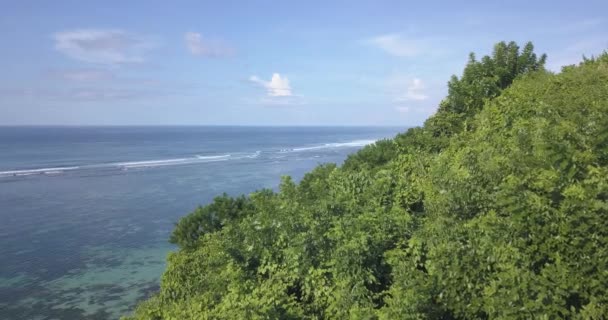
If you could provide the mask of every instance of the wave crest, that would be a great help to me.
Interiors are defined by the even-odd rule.
[[[255,159],[259,158],[264,155],[274,159],[271,153],[278,154],[282,154],[296,152],[302,152],[326,149],[354,147],[361,147],[375,142],[378,140],[354,140],[347,142],[326,143],[318,145],[297,147],[295,148],[285,148],[278,151],[266,151],[258,150],[253,153],[241,153],[214,155],[195,155],[190,157],[170,159],[148,160],[84,165],[80,166],[71,166],[31,169],[0,171],[0,177],[15,176],[44,175],[59,175],[69,171],[77,170],[112,169],[119,169],[123,170],[139,168],[148,168],[166,166],[183,165],[232,160]]]

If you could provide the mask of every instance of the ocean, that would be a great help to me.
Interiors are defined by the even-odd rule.
[[[347,155],[376,140],[391,137],[406,128],[366,127],[238,127],[206,126],[202,127],[0,127],[0,319],[116,319],[134,309],[137,303],[157,290],[168,252],[176,249],[166,241],[176,221],[199,205],[203,205],[224,192],[230,195],[246,194],[261,188],[276,188],[282,175],[289,175],[297,180],[320,163],[342,163]]]

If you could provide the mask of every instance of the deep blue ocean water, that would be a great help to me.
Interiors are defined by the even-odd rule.
[[[0,319],[114,319],[131,311],[137,302],[156,290],[165,264],[165,255],[174,248],[166,242],[175,222],[197,206],[224,192],[231,195],[246,194],[261,188],[276,188],[282,175],[290,175],[296,180],[320,163],[342,163],[347,155],[378,139],[392,137],[405,128],[357,127],[0,127]]]

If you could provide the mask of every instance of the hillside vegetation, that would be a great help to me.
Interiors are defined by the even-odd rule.
[[[159,292],[139,306],[131,319],[560,319],[604,319],[608,311],[608,53],[588,59],[557,74],[544,70],[545,56],[536,56],[530,42],[520,49],[515,43],[497,43],[492,54],[477,60],[472,53],[462,75],[448,81],[449,92],[436,113],[421,127],[413,128],[391,140],[382,140],[350,156],[341,168],[333,164],[319,165],[298,183],[284,176],[278,192],[262,190],[237,198],[224,195],[180,219],[170,239],[180,250],[170,254]]]

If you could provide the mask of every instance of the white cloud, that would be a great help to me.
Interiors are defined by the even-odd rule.
[[[114,76],[111,72],[103,70],[89,69],[74,69],[70,70],[65,70],[53,71],[51,74],[57,78],[68,80],[74,82],[97,82],[107,80],[114,78]]]
[[[418,78],[413,78],[407,87],[407,89],[404,98],[407,100],[415,100],[419,101],[426,100],[428,99],[428,95],[425,94],[424,91],[426,87],[422,81],[422,80]]]
[[[102,64],[114,64],[137,63],[143,62],[145,53],[156,46],[154,42],[147,38],[132,34],[121,30],[113,29],[80,29],[55,33],[53,37],[55,41],[55,49],[64,54],[74,59],[86,62]]]
[[[428,87],[426,82],[417,77],[397,74],[388,78],[388,80],[386,84],[388,96],[392,103],[394,110],[399,113],[419,116],[423,115],[427,116],[431,114],[436,107],[437,100],[433,98],[435,95]]]
[[[292,91],[289,82],[288,78],[282,76],[278,73],[274,73],[270,81],[265,81],[256,76],[252,76],[248,79],[252,82],[262,86],[262,87],[266,88],[269,97],[288,97],[292,96]]]
[[[198,56],[213,57],[223,57],[232,55],[235,51],[233,49],[218,41],[216,41],[205,39],[203,37],[200,33],[192,32],[187,32],[184,36],[185,43],[191,54]]]
[[[157,90],[145,90],[130,88],[108,88],[85,87],[81,88],[54,89],[42,88],[28,88],[0,89],[0,96],[27,99],[39,99],[46,102],[50,101],[73,102],[93,102],[138,100],[153,99],[168,95],[169,93]]]
[[[390,79],[388,84],[390,93],[393,97],[394,102],[417,101],[423,101],[428,99],[429,97],[426,93],[426,86],[424,82],[420,79],[416,77],[412,78],[400,76],[397,76]]]
[[[416,56],[422,53],[424,45],[419,41],[411,39],[404,39],[401,35],[397,34],[385,34],[367,40],[365,43],[376,47],[386,52],[391,55],[399,57],[409,57]]]
[[[147,93],[136,90],[128,89],[122,89],[108,88],[104,89],[94,88],[83,88],[79,89],[75,89],[65,93],[64,99],[74,100],[79,101],[103,101],[126,100],[139,99],[147,97],[149,95]]]

